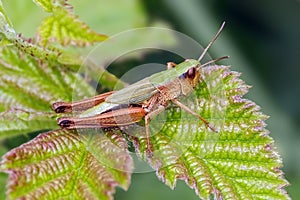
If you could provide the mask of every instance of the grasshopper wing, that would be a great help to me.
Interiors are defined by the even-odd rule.
[[[105,99],[105,102],[109,103],[118,104],[136,104],[140,103],[149,98],[153,95],[159,91],[154,86],[149,80],[149,76],[133,84],[118,91],[117,91]]]
[[[114,93],[106,98],[105,102],[116,104],[137,104],[142,102],[148,99],[156,93],[158,92],[157,88],[168,83],[173,81],[188,70],[190,67],[195,66],[200,64],[198,60],[187,59],[187,60],[179,64],[174,68],[160,72],[154,74],[137,82]]]

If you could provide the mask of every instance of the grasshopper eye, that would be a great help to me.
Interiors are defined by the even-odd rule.
[[[187,77],[191,79],[193,79],[196,75],[196,68],[194,67],[192,67],[189,69],[188,70],[186,73]]]

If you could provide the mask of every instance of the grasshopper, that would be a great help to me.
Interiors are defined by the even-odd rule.
[[[205,119],[178,100],[179,97],[189,95],[198,84],[200,80],[200,69],[205,66],[212,63],[229,57],[228,56],[224,56],[201,65],[200,62],[208,50],[220,34],[225,24],[224,21],[218,31],[209,43],[197,60],[191,59],[187,59],[183,62],[177,65],[172,62],[167,63],[167,70],[156,73],[118,91],[114,91],[101,94],[91,98],[70,103],[66,102],[57,102],[52,105],[52,107],[56,113],[64,113],[74,111],[83,111],[89,109],[93,109],[92,106],[99,104],[99,105],[106,104],[102,110],[94,113],[92,116],[66,117],[59,118],[57,121],[61,128],[71,129],[82,128],[109,128],[128,125],[141,121],[144,117],[145,123],[145,129],[147,141],[147,151],[151,152],[149,127],[149,123],[151,119],[163,111],[169,104],[171,102],[192,115],[196,116],[198,118],[211,130],[217,132],[206,119]]]

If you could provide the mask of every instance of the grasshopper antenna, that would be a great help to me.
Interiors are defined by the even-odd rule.
[[[201,61],[204,56],[208,50],[212,45],[216,39],[217,39],[225,25],[225,21],[224,21],[216,34],[209,43],[202,53],[198,59],[198,61]]]
[[[210,64],[218,61],[221,60],[230,58],[230,56],[224,56],[220,57],[216,59],[209,61],[201,65],[200,67],[203,67]]]

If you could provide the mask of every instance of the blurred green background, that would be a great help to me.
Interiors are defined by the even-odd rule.
[[[283,170],[287,179],[292,184],[287,189],[292,199],[300,199],[300,136],[299,132],[300,124],[300,65],[300,1],[295,0],[277,1],[266,0],[238,1],[231,0],[223,1],[212,0],[208,1],[200,0],[170,0],[152,1],[140,0],[109,1],[99,0],[79,1],[74,0],[70,1],[80,19],[88,24],[96,31],[109,35],[113,35],[132,28],[151,26],[168,27],[183,33],[206,45],[218,28],[222,21],[226,21],[226,27],[221,36],[210,50],[210,55],[214,58],[230,54],[230,59],[223,62],[224,64],[231,65],[233,70],[242,72],[242,78],[253,87],[247,97],[254,101],[262,107],[263,112],[271,117],[267,120],[269,129],[284,163]],[[171,190],[157,179],[154,173],[134,174],[131,185],[128,192],[117,189],[116,199],[132,199],[198,199],[193,191],[186,186],[184,182],[179,181],[175,190]],[[3,0],[4,5],[7,10],[16,30],[27,37],[33,37],[36,28],[46,14],[29,0]],[[137,61],[142,63],[146,60],[164,60],[163,55],[157,54],[144,56]],[[0,153],[5,152],[5,148],[1,146]]]

